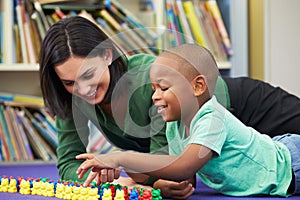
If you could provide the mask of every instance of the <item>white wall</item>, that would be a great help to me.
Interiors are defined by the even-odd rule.
[[[265,36],[264,34],[265,42],[265,80],[273,84],[281,87],[292,93],[297,94],[300,98],[300,88],[299,84],[300,68],[299,64],[300,54],[300,1],[298,0],[265,0]]]
[[[232,46],[234,53],[233,57],[231,59],[232,66],[231,69],[231,76],[233,77],[244,76],[248,76],[248,1],[246,0],[231,0],[230,3],[230,31]]]

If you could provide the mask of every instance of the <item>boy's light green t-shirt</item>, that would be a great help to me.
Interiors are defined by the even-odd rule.
[[[264,195],[271,195],[288,196],[287,191],[292,178],[291,169],[291,161],[290,152],[284,144],[274,141],[267,135],[261,134],[252,128],[247,127],[217,102],[216,98],[214,97],[203,105],[191,122],[190,133],[190,137],[184,138],[184,127],[180,127],[180,122],[168,122],[166,132],[169,145],[169,153],[172,155],[180,155],[181,153],[188,144],[197,144],[205,146],[213,151],[213,156],[209,162],[201,169],[197,173],[203,182],[208,186],[224,194],[234,196]]]

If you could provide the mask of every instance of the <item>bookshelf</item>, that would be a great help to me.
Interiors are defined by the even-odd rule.
[[[9,58],[8,62],[0,64],[0,92],[4,92],[20,94],[28,95],[41,96],[41,93],[39,83],[39,76],[38,72],[39,66],[35,62],[30,64],[30,60],[28,63],[15,63],[17,59]],[[154,13],[144,12],[139,11],[139,3],[145,0],[119,0],[120,5],[126,9],[132,12],[145,26],[150,27],[152,23],[156,24]],[[14,1],[0,1],[1,20],[10,20],[9,24],[13,24],[10,17],[8,17],[9,13],[7,8],[13,4],[9,4]],[[229,72],[234,68],[232,65],[236,53],[229,59],[221,60],[217,61],[220,69]],[[11,36],[10,38],[2,40],[0,45],[7,50],[11,52],[16,50],[12,45],[14,40]],[[153,0],[153,2],[160,3],[165,1],[159,0]],[[46,15],[50,15],[50,11],[45,9]],[[237,41],[233,41],[233,47],[236,43],[240,43]],[[96,2],[96,0],[91,0],[88,2]],[[236,62],[235,65],[240,66]],[[4,28],[7,29],[7,24]],[[14,32],[10,29],[11,33]],[[1,35],[5,37],[5,34]],[[101,8],[102,5],[98,7]],[[10,48],[6,47],[10,46]],[[28,54],[28,58],[30,57]]]
[[[8,64],[4,63],[0,64],[0,91],[11,92],[33,95],[42,95],[39,88],[38,73],[38,65],[34,64],[16,64],[12,62],[15,62],[10,60]],[[139,3],[143,0],[119,0],[118,2],[125,8],[129,10],[141,20],[144,24],[148,25],[154,22],[154,18],[151,23],[151,15],[153,18],[153,13],[148,13],[139,11]],[[229,70],[232,68],[232,63],[235,59],[231,60],[218,62],[220,69]],[[6,15],[8,14],[7,7],[12,6],[7,3],[11,1],[3,1],[1,8],[3,12],[6,7],[6,11],[2,13],[2,19],[5,20],[10,19]],[[14,39],[10,38],[7,41],[3,39],[3,46],[8,44],[4,42],[10,42]],[[8,51],[13,51],[14,49],[13,47]],[[232,44],[239,44],[233,41]],[[27,86],[30,85],[30,87]]]

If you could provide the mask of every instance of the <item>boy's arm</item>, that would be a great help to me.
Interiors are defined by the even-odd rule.
[[[81,177],[85,174],[87,170],[92,169],[92,171],[98,171],[105,168],[116,168],[120,167],[127,171],[131,173],[142,173],[159,178],[177,181],[186,180],[192,178],[198,170],[202,168],[208,161],[212,155],[212,151],[204,146],[196,144],[189,144],[180,156],[158,155],[154,155],[141,153],[131,152],[115,152],[110,154],[104,155],[99,155],[95,156],[91,154],[82,154],[76,157],[78,159],[86,159],[78,169],[77,174]]]

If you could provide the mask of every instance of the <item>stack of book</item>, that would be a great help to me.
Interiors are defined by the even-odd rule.
[[[1,23],[0,40],[0,47],[9,46],[14,46],[11,48],[1,48],[0,51],[3,55],[1,61],[6,64],[17,63],[37,63],[41,43],[47,31],[52,24],[65,17],[79,15],[86,17],[94,22],[106,33],[129,55],[141,53],[157,54],[155,43],[156,37],[155,32],[144,27],[140,21],[130,12],[122,7],[117,1],[79,0],[19,0],[13,1],[4,1],[0,2],[0,17]],[[4,7],[7,8],[6,13],[1,14]],[[3,23],[7,17],[7,23]]]
[[[0,93],[0,161],[28,161],[37,159],[47,161],[57,159],[55,150],[58,144],[57,132],[54,124],[54,120],[44,108],[42,98],[33,96],[13,94],[4,93]]]
[[[148,20],[157,22],[151,27],[144,27],[145,22],[141,22],[137,16],[138,10],[134,14],[123,6],[116,0],[16,0],[12,1],[0,1],[0,25],[2,26],[0,30],[0,61],[7,64],[14,63],[37,63],[39,52],[41,42],[45,36],[46,32],[52,24],[65,17],[79,15],[86,17],[96,23],[103,31],[109,35],[126,54],[130,55],[140,53],[158,54],[164,49],[184,43],[198,43],[208,48],[214,54],[217,61],[227,61],[232,54],[231,43],[219,9],[216,0],[149,0],[141,2],[152,9],[156,20],[150,19]],[[11,45],[12,48],[3,48]]]
[[[179,45],[185,43],[197,43],[209,49],[215,57],[216,61],[224,62],[228,61],[233,54],[231,43],[218,6],[216,0],[163,0],[164,3],[160,2],[155,4],[157,16],[156,17],[159,22],[166,26],[166,30],[161,43],[161,48],[163,49]]]

